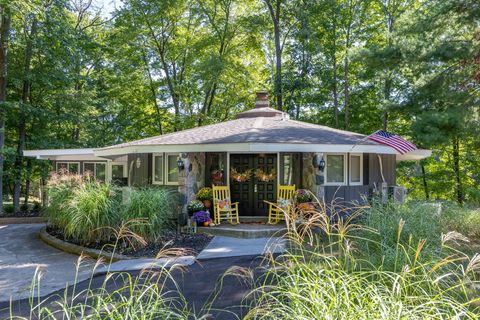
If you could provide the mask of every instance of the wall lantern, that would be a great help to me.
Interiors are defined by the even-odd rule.
[[[315,156],[313,158],[313,166],[317,168],[322,172],[323,172],[325,168],[325,163],[326,165],[323,155],[315,154]]]
[[[326,164],[324,159],[322,155],[321,161],[320,159],[319,165],[318,167],[321,172],[323,172],[325,168],[325,166]]]
[[[178,158],[177,162],[177,166],[179,171],[183,171],[185,168],[185,166],[183,160],[180,158]]]

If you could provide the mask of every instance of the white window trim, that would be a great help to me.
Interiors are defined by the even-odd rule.
[[[363,185],[363,154],[359,153],[355,153],[353,154],[349,154],[349,165],[348,163],[349,171],[349,185]],[[351,164],[352,164],[351,159],[352,156],[356,156],[360,157],[360,181],[358,182],[354,182],[351,180],[352,174],[351,175],[352,171]]]
[[[164,177],[165,185],[178,185],[178,181],[176,181],[172,182],[168,180],[168,157],[170,156],[174,156],[178,159],[179,158],[179,154],[177,153],[165,153],[164,160]],[[184,169],[187,170],[187,168]],[[178,168],[177,169],[178,171]]]
[[[325,178],[324,185],[327,186],[343,186],[347,185],[347,171],[348,173],[347,166],[347,154],[345,153],[324,153],[325,167],[324,174]],[[339,155],[343,156],[344,162],[343,160],[344,177],[344,181],[342,182],[328,182],[328,156],[330,156],[331,155]]]
[[[99,164],[104,164],[105,166],[105,181],[109,181],[110,180],[108,174],[108,163],[106,162],[102,162],[96,161],[98,162],[92,161],[86,161],[82,163],[84,164],[83,165],[82,169],[83,175],[85,172],[85,164],[94,164],[94,169],[93,176],[96,180],[96,165]]]
[[[108,164],[108,181],[111,181],[113,177],[112,171],[114,165],[122,165],[123,167],[123,178],[128,178],[128,166],[127,162],[118,162],[120,161],[115,162],[109,161]]]
[[[67,170],[70,174],[70,170],[69,168],[70,164],[77,164],[78,168],[78,170],[77,174],[80,174],[80,162],[70,161],[57,161],[56,164],[56,171],[58,174],[59,170],[59,164],[62,163],[66,163],[67,165]]]
[[[166,158],[164,153],[153,153],[152,156],[152,184],[157,185],[163,185],[165,180],[165,175],[166,169],[165,171]],[[159,180],[155,180],[155,158],[156,156],[160,156],[162,157],[162,161],[164,165],[163,172],[163,176],[161,181]]]

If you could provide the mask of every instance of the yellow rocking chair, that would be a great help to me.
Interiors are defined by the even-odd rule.
[[[214,220],[215,224],[220,224],[222,220],[229,220],[232,224],[234,223],[239,224],[238,206],[238,202],[231,203],[230,188],[229,186],[218,186],[212,185],[213,198],[214,216]]]
[[[285,220],[285,212],[289,213],[293,206],[294,198],[296,190],[294,185],[290,186],[286,185],[277,185],[277,203],[275,204],[269,203],[269,215],[268,224],[276,224],[281,220]]]

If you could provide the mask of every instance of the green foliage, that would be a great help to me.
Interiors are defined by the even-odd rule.
[[[122,211],[121,216],[121,221],[139,221],[131,227],[132,231],[142,236],[147,240],[154,241],[166,230],[170,230],[175,228],[176,224],[178,201],[178,192],[171,189],[163,188],[144,188],[132,191],[126,205]]]
[[[116,227],[119,223],[119,200],[120,192],[116,187],[110,184],[98,182],[92,179],[87,179],[78,175],[62,175],[57,177],[52,177],[49,183],[49,205],[46,211],[46,215],[50,224],[63,230],[66,237],[74,239],[83,243],[89,243],[97,241],[109,241],[113,233],[112,227]]]
[[[196,195],[196,198],[201,201],[209,200],[212,201],[213,199],[213,192],[211,187],[203,187],[205,188],[201,188]]]
[[[14,213],[14,208],[13,204],[4,204],[4,212],[8,214],[10,214]]]
[[[127,204],[123,206],[121,190],[113,184],[100,182],[78,175],[65,174],[65,175],[53,175],[49,182],[49,204],[45,213],[50,225],[63,230],[67,238],[74,239],[83,243],[102,242],[110,242],[116,231],[122,225],[128,224],[131,230],[147,240],[153,241],[163,232],[174,228],[176,224],[177,205],[178,201],[176,192],[169,189],[155,188],[135,189],[130,192]]]
[[[249,312],[248,319],[291,319],[295,318],[322,319],[342,319],[353,318],[362,319],[405,318],[454,318],[477,319],[479,310],[478,302],[478,256],[471,257],[449,246],[462,238],[460,234],[450,233],[442,235],[438,206],[427,203],[417,203],[403,206],[375,204],[372,209],[354,208],[350,217],[328,216],[332,209],[330,205],[322,204],[306,219],[296,225],[294,213],[286,235],[292,245],[284,255],[270,258],[268,262],[270,267],[264,276],[260,278],[251,294],[253,308]],[[314,235],[320,231],[323,235],[313,247]],[[358,220],[361,213],[365,214],[364,219]],[[245,272],[241,272],[245,279],[249,278]],[[452,259],[452,251],[458,259]]]

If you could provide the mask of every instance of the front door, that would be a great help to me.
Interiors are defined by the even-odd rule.
[[[268,204],[264,200],[271,202],[276,201],[277,175],[277,154],[230,154],[230,181],[232,202],[239,202],[239,214],[245,216],[259,216],[268,214]]]

